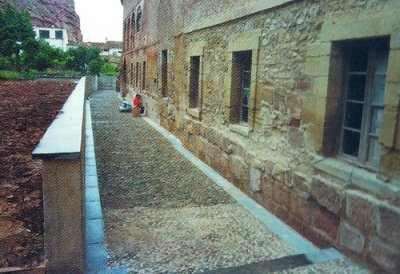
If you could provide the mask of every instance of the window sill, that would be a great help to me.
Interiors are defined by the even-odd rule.
[[[391,201],[395,201],[399,197],[400,193],[400,185],[393,183],[387,183],[377,178],[376,173],[365,170],[350,163],[331,158],[324,159],[321,157],[319,157],[318,162],[314,166],[317,170],[323,172],[327,174],[335,177],[345,182],[349,186],[356,187],[366,191],[370,192],[388,199]]]
[[[200,119],[200,117],[201,113],[200,108],[188,108],[187,111],[188,114],[193,117]]]
[[[239,134],[243,136],[248,137],[250,131],[248,126],[244,124],[231,124],[229,128],[230,128],[231,131]]]

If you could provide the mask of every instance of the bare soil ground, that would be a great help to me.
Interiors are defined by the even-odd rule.
[[[41,175],[41,161],[33,160],[31,156],[32,151],[38,143],[75,86],[74,80],[62,80],[8,81],[0,80],[0,267],[22,266],[33,266],[43,262],[44,255],[43,238],[42,180]]]

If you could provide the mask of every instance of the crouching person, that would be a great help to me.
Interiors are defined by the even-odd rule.
[[[141,113],[142,114],[143,114],[145,110],[145,107],[143,105],[142,98],[140,94],[136,94],[133,100],[132,116],[133,115],[135,117],[139,117]]]

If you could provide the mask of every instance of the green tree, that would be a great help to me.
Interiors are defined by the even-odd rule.
[[[88,67],[91,61],[100,59],[100,49],[96,47],[86,47],[79,45],[81,46],[79,46],[75,48],[70,48],[67,52],[68,58],[67,56],[66,66],[67,68],[85,73],[88,69]]]
[[[89,62],[88,70],[88,73],[91,75],[100,75],[100,73],[105,62],[101,58],[97,58],[92,60]]]
[[[40,71],[43,71],[47,69],[52,68],[63,69],[65,65],[66,59],[66,55],[61,49],[55,48],[49,45],[46,41],[41,40],[37,41],[30,41],[29,46],[27,46],[27,50],[23,52],[22,56],[23,56],[24,63],[25,67],[30,68],[36,69]]]
[[[5,4],[0,11],[0,55],[6,57],[10,57],[15,56],[15,69],[20,70],[20,54],[21,50],[25,50],[27,43],[35,38],[35,34],[29,19],[29,14],[25,11],[20,11],[12,7],[8,4]]]

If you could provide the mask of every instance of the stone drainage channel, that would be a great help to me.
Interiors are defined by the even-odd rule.
[[[88,273],[300,273],[370,273],[333,248],[319,249],[243,193],[228,181],[185,149],[177,138],[147,118],[134,118],[128,113],[118,113],[117,108],[120,102],[116,93],[112,91],[99,91],[92,95],[86,105],[87,116],[86,127],[86,253]],[[97,156],[97,169],[95,151]]]

